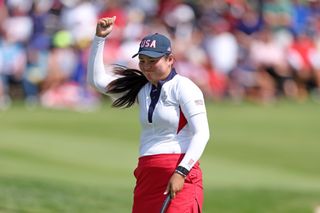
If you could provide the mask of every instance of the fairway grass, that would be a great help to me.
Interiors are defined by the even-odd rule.
[[[85,113],[62,110],[52,110],[37,108],[31,111],[18,104],[7,111],[0,112],[0,212],[120,212],[130,212],[132,203],[132,193],[135,181],[132,173],[137,163],[139,134],[138,113],[137,108],[122,110],[110,108],[108,103],[104,103],[103,108],[97,111]],[[211,138],[201,160],[201,164],[204,174],[205,200],[204,213],[306,213],[311,212],[320,202],[320,105],[313,103],[294,104],[287,102],[280,102],[269,106],[261,106],[249,104],[208,103],[207,108],[211,134]]]

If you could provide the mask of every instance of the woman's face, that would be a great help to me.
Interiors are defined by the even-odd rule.
[[[171,70],[173,62],[173,57],[172,55],[159,57],[160,58],[152,58],[148,56],[144,55],[139,55],[139,67],[149,82],[150,82],[155,85],[157,85],[158,81],[163,80],[168,76]]]

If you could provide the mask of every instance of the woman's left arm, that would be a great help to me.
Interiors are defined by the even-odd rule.
[[[184,168],[181,170],[186,172],[190,171],[195,164],[200,158],[205,148],[210,136],[206,110],[204,97],[202,91],[193,82],[186,78],[185,81],[182,81],[178,88],[179,102],[182,111],[187,120],[190,133],[192,135],[190,143],[184,157],[178,166]]]
[[[200,89],[193,83],[189,80],[185,80],[179,87],[178,91],[179,101],[181,109],[187,120],[188,124],[190,130],[192,135],[191,140],[184,157],[177,168],[175,173],[173,174],[168,183],[166,190],[164,194],[170,193],[172,198],[174,198],[178,192],[182,190],[185,178],[194,165],[200,158],[205,148],[210,136],[209,128],[204,100],[203,95]]]
[[[191,117],[187,118],[189,127],[191,131],[192,135],[192,140],[191,138],[190,144],[183,159],[180,163],[179,166],[180,166],[190,171],[194,165],[200,158],[205,148],[210,136],[209,127],[208,125],[207,114],[204,112],[197,114],[191,116]]]

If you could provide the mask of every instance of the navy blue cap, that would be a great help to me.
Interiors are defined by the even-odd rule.
[[[137,53],[131,57],[133,58],[140,54],[148,56],[153,58],[157,58],[171,53],[171,43],[169,39],[165,36],[161,34],[157,33],[150,35],[148,35],[142,39],[138,53]]]

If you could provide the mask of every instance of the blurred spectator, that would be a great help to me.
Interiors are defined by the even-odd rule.
[[[174,41],[175,63],[180,73],[189,77],[201,88],[208,99],[219,101],[229,98],[237,102],[247,100],[262,103],[269,103],[283,97],[301,101],[306,100],[310,97],[318,102],[320,101],[320,0],[295,0],[291,1],[281,0],[217,0],[213,1],[199,0],[121,0],[117,1],[109,0],[0,0],[0,110],[10,107],[11,99],[16,97],[15,89],[21,91],[27,106],[32,106],[39,103],[47,107],[88,110],[89,108],[98,106],[99,95],[89,88],[84,79],[90,41],[94,35],[97,18],[105,16],[117,16],[116,26],[105,49],[107,64],[114,63],[137,68],[137,60],[127,56],[135,54],[142,35],[158,32],[166,35]]]
[[[181,3],[172,8],[168,11],[167,11],[165,16],[163,16],[164,20],[167,25],[172,31],[177,40],[183,40],[186,42],[190,42],[192,31],[194,30],[194,26],[195,14],[192,7],[186,4]]]
[[[230,75],[229,88],[229,94],[232,100],[236,102],[240,102],[246,99],[249,100],[256,101],[260,100],[260,87],[258,79],[259,79],[258,72],[257,72],[253,61],[250,57],[251,38],[247,34],[240,31],[235,31],[235,34],[239,48],[237,63],[237,65]]]
[[[227,75],[235,68],[238,56],[238,45],[236,41],[235,37],[230,31],[230,27],[229,23],[225,20],[221,18],[222,19],[218,19],[212,23],[212,31],[206,35],[206,44],[207,50],[212,64],[218,71]]]
[[[223,85],[229,83],[229,79],[231,74],[231,71],[235,69],[238,59],[238,44],[234,35],[230,31],[230,25],[225,19],[221,18],[217,18],[211,25],[211,29],[205,36],[205,43],[204,45],[209,57],[210,69],[211,85],[215,84],[218,86],[211,86],[212,90],[212,94],[215,94],[215,98],[221,99],[231,94],[227,90],[230,85]],[[219,90],[216,89],[219,88]]]
[[[260,31],[263,27],[263,15],[262,8],[263,10],[262,0],[258,0],[258,4],[255,9],[252,5],[246,4],[239,5],[237,8],[238,13],[234,14],[234,16],[237,20],[235,26],[236,29],[248,35],[252,35],[252,34]]]
[[[91,38],[95,31],[95,27],[97,16],[96,10],[93,4],[86,0],[76,0],[70,1],[61,1],[67,5],[63,8],[61,12],[61,18],[60,20],[64,30],[68,31],[71,35],[75,43],[88,42]]]
[[[0,74],[0,108],[4,109],[10,106],[11,101],[10,92],[10,84],[21,84],[23,80],[24,72],[26,65],[26,49],[24,44],[28,41],[31,35],[32,31],[32,19],[26,14],[31,7],[30,1],[17,1],[12,0],[7,2],[8,4],[8,16],[3,19],[1,23],[0,52],[0,58],[1,63]],[[18,27],[11,27],[13,26],[20,26]]]
[[[44,90],[48,90],[56,87],[68,80],[71,76],[76,66],[77,60],[76,54],[73,45],[74,40],[73,40],[70,32],[66,31],[60,31],[55,33],[53,37],[52,44],[48,57],[48,69],[46,78],[44,81],[42,86]]]
[[[263,1],[263,12],[264,20],[267,26],[269,26],[274,32],[274,30],[278,30],[284,28],[290,28],[291,23],[292,25],[291,18],[292,20],[291,13],[291,1],[281,0],[267,0]]]
[[[130,8],[142,10],[146,17],[154,17],[157,12],[158,8],[158,0],[133,0],[129,1],[129,5],[130,3],[129,10]]]
[[[311,8],[309,7],[308,6],[306,2],[303,2],[298,0],[294,0],[292,1],[292,5],[291,22],[292,30],[296,35],[305,32],[308,22],[311,17]]]
[[[314,89],[320,87],[317,81],[317,77],[319,70],[318,64],[319,56],[319,52],[317,52],[315,44],[311,38],[304,33],[300,33],[302,34],[297,35],[288,52],[288,61],[294,73],[294,76],[298,85],[299,93],[300,98],[305,99],[310,92]]]
[[[287,65],[285,51],[282,47],[278,45],[274,39],[271,29],[267,28],[258,33],[254,40],[252,40],[250,48],[250,57],[255,67],[255,69],[258,73],[258,80],[261,94],[262,101],[267,102],[271,101],[278,95],[291,96],[296,94],[291,94],[292,89],[295,85],[292,79],[292,75]]]
[[[47,41],[42,41],[39,37],[38,40],[33,40],[33,42],[28,45],[27,52],[27,65],[25,69],[23,80],[23,86],[25,93],[25,98],[27,106],[32,107],[38,104],[39,100],[38,101],[39,96],[41,83],[44,81],[47,76],[48,68],[48,45]]]

